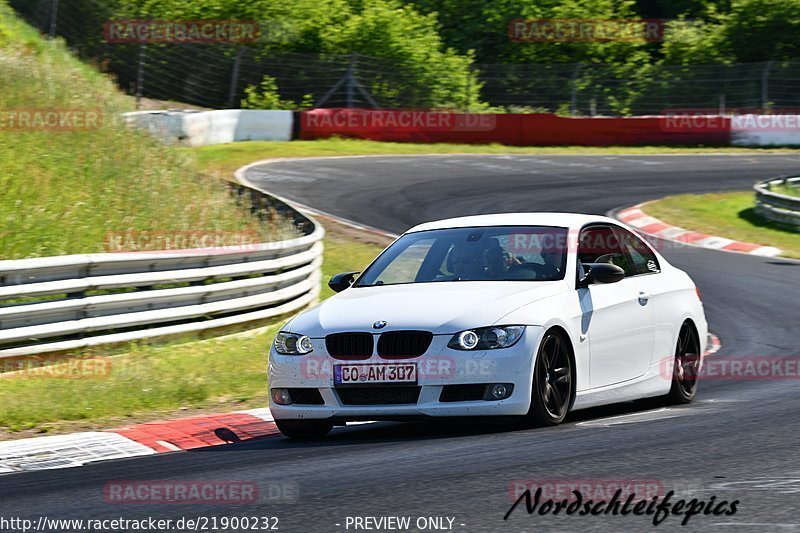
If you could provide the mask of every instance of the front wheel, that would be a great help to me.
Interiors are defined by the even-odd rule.
[[[680,328],[676,350],[671,388],[666,398],[668,402],[674,404],[685,404],[691,402],[696,394],[701,357],[699,340],[696,332],[689,322],[685,322]]]
[[[283,435],[291,439],[302,440],[309,440],[318,439],[326,436],[332,430],[333,424],[324,420],[276,420],[275,422],[277,427]]]
[[[574,379],[574,371],[569,348],[562,336],[556,333],[547,333],[541,343],[536,357],[533,379],[531,404],[526,418],[537,425],[552,426],[560,424],[566,417],[573,402],[575,386]]]

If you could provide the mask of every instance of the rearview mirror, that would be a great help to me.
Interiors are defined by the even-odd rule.
[[[353,283],[357,274],[360,272],[345,272],[334,275],[329,281],[328,286],[335,292],[340,292],[350,287]]]
[[[585,271],[588,270],[584,278],[580,280],[580,286],[584,287],[593,282],[604,284],[617,282],[625,277],[625,271],[620,267],[610,263],[585,263],[583,266]]]

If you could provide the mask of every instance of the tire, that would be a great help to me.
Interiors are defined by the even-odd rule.
[[[276,420],[275,422],[277,427],[283,435],[291,439],[298,440],[312,440],[322,438],[329,434],[333,427],[333,424],[324,420]]]
[[[697,333],[689,321],[683,323],[679,332],[676,349],[671,388],[665,398],[669,404],[677,405],[691,403],[697,391],[699,368],[701,359],[700,350],[700,345]]]
[[[554,426],[560,424],[566,417],[573,404],[575,395],[575,372],[569,346],[563,335],[553,332],[547,332],[543,338],[536,356],[533,378],[531,404],[526,417],[527,421],[538,426]]]

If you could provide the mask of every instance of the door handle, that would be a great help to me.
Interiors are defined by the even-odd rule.
[[[643,291],[639,291],[638,296],[639,303],[642,305],[646,305],[651,297],[651,293]]]

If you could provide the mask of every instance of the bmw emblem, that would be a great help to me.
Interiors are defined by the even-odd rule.
[[[373,324],[373,328],[376,329],[380,329],[384,328],[387,324],[387,322],[382,320],[378,321],[377,321]]]

